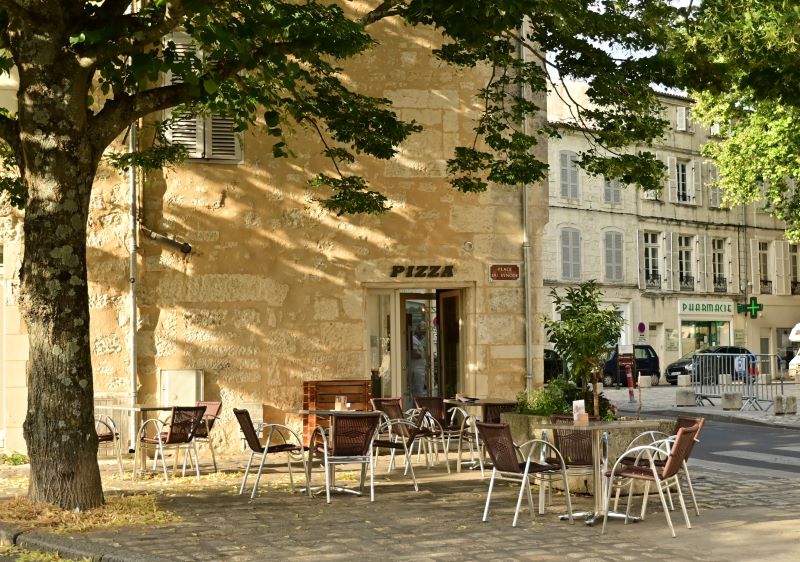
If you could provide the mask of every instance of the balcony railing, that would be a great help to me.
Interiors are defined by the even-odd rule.
[[[723,276],[714,276],[714,292],[723,293],[727,292],[727,278]]]
[[[760,281],[760,292],[763,294],[772,294],[772,280],[762,279]]]
[[[645,288],[651,290],[657,290],[661,289],[661,277],[659,274],[655,274],[651,273],[645,275]]]
[[[680,275],[680,290],[685,291],[694,291],[695,287],[695,281],[694,276],[688,275]]]
[[[799,295],[800,293],[800,281],[792,281],[791,284],[791,294],[794,295]]]

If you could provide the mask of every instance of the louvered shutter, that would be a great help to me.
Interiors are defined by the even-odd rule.
[[[579,198],[578,185],[578,168],[576,160],[576,156],[574,154],[570,154],[568,158],[569,164],[569,178],[570,194],[570,198],[577,200]]]
[[[670,291],[673,287],[673,234],[666,232],[662,234],[664,250],[663,287]]]
[[[756,239],[750,239],[750,271],[751,293],[755,295],[760,294],[760,283],[761,275],[759,261],[759,241]]]
[[[676,107],[676,131],[687,131],[687,107]]]
[[[668,181],[667,188],[669,201],[673,202],[677,201],[677,161],[675,157],[667,157],[668,177]]]
[[[563,198],[569,198],[569,189],[568,178],[569,174],[568,167],[568,153],[561,151],[560,154],[560,196]]]
[[[185,146],[189,158],[202,158],[204,151],[204,118],[190,113],[173,111],[171,115],[172,121],[170,128],[167,132],[167,139],[173,144]],[[178,59],[191,55],[199,56],[190,36],[184,33],[177,32],[169,35],[168,40],[174,42]],[[165,78],[169,84],[183,83],[183,77],[169,72]]]
[[[620,282],[624,281],[624,248],[623,244],[624,242],[622,233],[614,233],[614,242],[615,262],[614,260],[615,274],[614,279]]]
[[[701,166],[699,161],[695,159],[690,162],[692,170],[689,188],[689,200],[696,205],[702,205],[702,189]]]
[[[638,285],[639,289],[646,289],[645,276],[644,241],[644,231],[640,228],[637,232],[636,246],[637,254],[637,265]]]
[[[695,236],[696,260],[697,264],[696,269],[696,286],[699,291],[706,292],[708,285],[707,281],[708,275],[707,267],[708,241],[706,236]]]
[[[237,161],[241,160],[241,147],[237,133],[233,130],[234,122],[232,118],[218,115],[214,115],[206,119],[206,136],[205,150],[206,158],[221,160],[232,160]]]
[[[789,272],[789,251],[788,242],[781,240],[774,241],[776,265],[775,294],[779,294],[786,295],[791,294],[791,282]]]

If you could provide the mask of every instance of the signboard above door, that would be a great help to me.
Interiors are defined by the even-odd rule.
[[[390,273],[390,277],[424,278],[435,278],[439,277],[448,278],[454,276],[454,265],[393,265]]]

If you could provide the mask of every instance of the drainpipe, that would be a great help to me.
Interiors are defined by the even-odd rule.
[[[534,389],[533,372],[533,316],[531,300],[530,259],[531,248],[528,225],[528,184],[523,184],[521,190],[522,218],[522,242],[524,282],[524,321],[526,389],[529,394]],[[525,40],[525,33],[527,26],[527,20],[524,16],[520,29],[521,41]],[[525,51],[522,41],[518,46],[518,54],[521,61],[525,63]],[[522,124],[523,133],[528,134],[528,119],[525,115]],[[521,95],[525,100],[527,91],[523,83],[521,87]]]
[[[129,406],[134,407],[137,402],[137,330],[138,324],[136,284],[137,276],[138,220],[138,201],[136,167],[131,164],[129,171],[130,204],[129,206],[130,214],[129,218],[130,224],[129,240],[130,244],[129,253],[129,291],[130,295],[129,326],[130,357],[129,368]],[[131,410],[129,424],[129,446],[132,450],[136,441],[136,414]],[[137,132],[136,121],[129,126],[129,144],[128,148],[130,153],[136,152],[137,146]]]

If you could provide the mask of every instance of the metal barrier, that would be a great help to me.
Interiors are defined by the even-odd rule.
[[[727,354],[699,353],[692,356],[691,381],[697,405],[702,406],[706,403],[714,407],[714,399],[721,398],[723,393],[736,392],[742,395],[742,411],[748,408],[765,411],[772,407],[776,394],[783,394],[784,362],[777,354]]]

